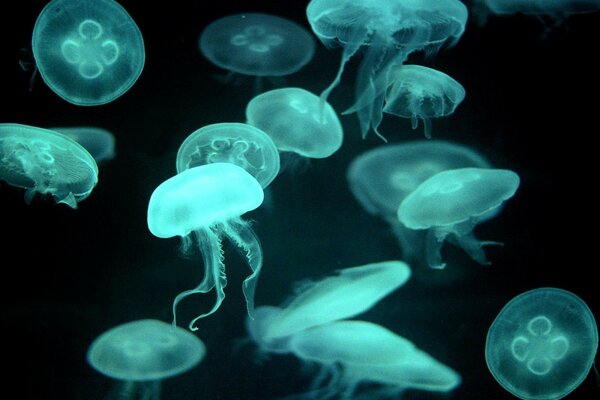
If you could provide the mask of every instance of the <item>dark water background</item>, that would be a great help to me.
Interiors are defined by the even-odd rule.
[[[144,72],[128,93],[110,104],[96,107],[75,107],[56,96],[38,77],[29,93],[30,72],[20,70],[19,50],[30,45],[32,28],[45,1],[21,1],[10,11],[3,11],[4,22],[0,28],[0,121],[42,126],[98,125],[115,133],[117,158],[100,166],[99,184],[77,210],[37,200],[26,206],[22,191],[0,183],[1,255],[2,287],[0,300],[2,383],[9,399],[102,399],[115,383],[94,371],[85,361],[86,348],[98,334],[116,325],[143,317],[170,321],[172,298],[181,291],[195,286],[202,276],[201,260],[180,258],[177,239],[162,240],[151,235],[146,226],[147,201],[155,187],[175,173],[175,153],[186,136],[203,125],[221,122],[244,122],[244,107],[253,95],[251,81],[228,87],[213,78],[223,72],[203,58],[197,48],[198,33],[215,18],[242,12],[267,12],[294,20],[308,29],[304,1],[218,1],[210,10],[207,2],[172,0],[165,3],[125,0],[120,2],[133,17],[144,35],[147,57]],[[514,169],[522,179],[520,190],[498,217],[476,228],[479,237],[504,242],[505,246],[487,249],[492,266],[481,267],[451,245],[443,249],[449,265],[443,272],[414,267],[412,280],[359,318],[383,324],[462,374],[463,384],[448,396],[408,391],[406,399],[511,399],[487,371],[484,356],[485,337],[490,324],[504,304],[523,291],[548,285],[576,292],[599,317],[597,236],[598,214],[598,157],[600,63],[596,57],[600,35],[600,13],[575,16],[546,36],[539,20],[520,16],[490,19],[483,28],[471,22],[457,46],[429,60],[414,59],[449,74],[464,85],[467,95],[454,116],[433,121],[433,139],[453,140],[476,149],[497,167]],[[343,116],[344,146],[334,156],[282,173],[272,184],[265,206],[246,215],[262,242],[265,261],[256,296],[256,305],[277,305],[289,295],[295,281],[331,274],[335,269],[403,257],[392,233],[386,223],[366,213],[351,195],[344,174],[353,157],[383,143],[372,135],[362,141],[355,116]],[[306,390],[312,376],[303,374],[301,363],[293,357],[276,356],[257,364],[253,346],[235,347],[245,335],[245,307],[240,287],[248,271],[232,246],[226,244],[227,298],[217,313],[201,321],[198,336],[206,343],[208,354],[198,369],[163,382],[163,399],[266,400]],[[318,45],[314,60],[284,83],[319,93],[334,76],[341,52]],[[422,130],[412,131],[408,120],[386,115],[381,129],[392,143],[422,139]],[[329,100],[339,112],[349,106],[358,58],[349,65],[341,86],[333,92]],[[190,298],[180,305],[180,321],[185,321],[211,306],[215,296],[211,293]],[[569,399],[593,399],[600,394],[593,371]]]

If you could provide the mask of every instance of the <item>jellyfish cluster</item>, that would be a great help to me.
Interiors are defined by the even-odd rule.
[[[599,1],[388,0],[307,0],[300,2],[187,2],[144,4],[130,0],[51,0],[27,5],[30,23],[15,31],[21,42],[3,57],[15,67],[3,74],[6,94],[0,120],[0,187],[6,279],[20,294],[5,291],[0,317],[7,329],[6,364],[13,367],[7,381],[27,369],[21,398],[74,398],[120,400],[216,399],[357,400],[519,398],[525,400],[592,399],[600,393],[593,381],[599,341],[596,314],[600,308],[590,264],[595,239],[580,227],[594,222],[594,157],[585,132],[593,132],[595,105],[588,95],[600,89],[598,62],[586,57],[598,36]]]

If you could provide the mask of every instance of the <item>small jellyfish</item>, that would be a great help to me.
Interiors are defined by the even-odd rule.
[[[184,373],[198,365],[205,356],[206,350],[204,343],[193,334],[185,330],[155,319],[145,319],[125,323],[112,328],[97,337],[90,345],[87,354],[87,361],[96,370],[102,374],[119,381],[115,397],[123,400],[136,399],[159,400],[161,396],[161,382],[165,379]]]
[[[8,123],[1,123],[0,128],[0,179],[13,186],[26,189],[25,194],[25,201],[29,204],[36,193],[43,195],[51,195],[57,203],[63,203],[73,208],[77,208],[79,202],[87,198],[91,193],[98,181],[98,168],[96,162],[89,152],[74,140],[58,132],[27,125]]]
[[[341,147],[343,139],[343,129],[340,121],[335,111],[328,102],[323,103],[317,95],[300,88],[283,88],[268,91],[252,98],[246,108],[246,115],[247,123],[261,129],[270,136],[280,152],[292,152],[308,158],[326,158],[333,154]]]
[[[325,46],[341,45],[343,49],[339,70],[332,83],[320,95],[325,101],[331,92],[340,82],[344,68],[349,59],[363,47],[365,52],[356,77],[355,86],[355,101],[348,112],[357,112],[363,139],[371,128],[382,138],[378,131],[382,116],[385,91],[389,85],[388,76],[389,69],[394,66],[403,64],[409,55],[416,51],[424,51],[429,54],[433,54],[443,47],[451,47],[458,41],[464,32],[468,14],[466,6],[458,0],[430,0],[414,1],[392,0],[388,1],[366,0],[311,0],[307,7],[307,17],[313,31]]]
[[[280,159],[278,151],[270,136],[260,129],[250,125],[241,123],[218,123],[205,126],[191,133],[181,144],[178,151],[176,161],[177,172],[179,173],[193,167],[212,163],[227,162],[235,164],[243,168],[258,181],[263,189],[267,187],[279,173],[280,165]]]
[[[187,252],[197,246],[202,254],[204,265],[204,278],[196,288],[182,292],[175,299],[173,305],[173,325],[176,325],[176,307],[181,300],[194,293],[206,293],[215,288],[217,299],[210,311],[195,318],[188,324],[191,331],[199,329],[193,325],[196,321],[214,313],[219,307],[225,296],[224,288],[227,283],[222,245],[223,237],[234,243],[246,260],[252,272],[244,281],[243,290],[247,305],[248,314],[252,316],[254,308],[254,294],[258,277],[263,263],[262,250],[259,240],[248,222],[241,218],[242,214],[255,209],[261,205],[264,197],[263,191],[257,180],[241,167],[231,163],[212,163],[187,169],[163,182],[154,190],[149,201],[147,217],[148,228],[152,234],[160,238],[181,237],[183,251]]]
[[[143,40],[140,30],[126,10],[113,0],[52,0],[44,8],[38,17],[33,30],[32,48],[37,67],[45,83],[59,96],[72,104],[84,106],[102,105],[111,102],[128,91],[140,76],[145,62],[145,53]]]
[[[556,400],[564,397],[577,388],[586,377],[592,367],[598,347],[598,332],[596,322],[591,311],[582,299],[568,291],[556,288],[544,287],[525,292],[517,296],[504,306],[490,327],[486,340],[485,355],[488,368],[494,377],[502,387],[515,396],[525,400]]]
[[[446,264],[442,262],[441,247],[447,238],[454,240],[475,261],[484,265],[489,264],[482,246],[499,243],[478,240],[473,233],[475,226],[497,212],[497,208],[514,195],[520,183],[520,178],[515,172],[503,169],[459,168],[440,172],[427,179],[403,200],[398,209],[398,219],[406,228],[418,230],[427,230],[425,241],[427,262],[431,268],[444,268]]]
[[[424,232],[406,228],[398,219],[397,214],[398,208],[402,201],[423,182],[435,174],[446,170],[469,167],[484,168],[491,168],[491,164],[475,150],[461,144],[439,140],[419,140],[410,142],[382,145],[362,153],[350,163],[346,176],[351,191],[356,199],[367,212],[384,220],[391,226],[401,248],[404,260],[422,263],[424,251]]]
[[[115,138],[113,134],[107,130],[99,127],[85,126],[79,127],[54,127],[50,129],[66,135],[80,144],[94,157],[95,161],[99,164],[112,159],[115,157]]]
[[[315,51],[315,41],[308,31],[294,22],[277,16],[260,13],[244,13],[224,17],[209,24],[202,32],[199,39],[199,47],[201,52],[209,61],[233,74],[239,74],[257,77],[275,77],[289,75],[298,71],[312,59]]]

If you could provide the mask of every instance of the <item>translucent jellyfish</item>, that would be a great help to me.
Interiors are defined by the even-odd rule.
[[[283,88],[265,92],[251,99],[246,108],[246,115],[247,123],[259,128],[268,134],[273,140],[278,150],[282,152],[293,152],[307,158],[327,158],[341,147],[343,139],[343,128],[335,111],[328,102],[323,104],[319,97],[301,88]]]
[[[558,22],[569,15],[594,12],[600,10],[600,0],[475,0],[474,6],[474,13],[481,24],[485,22],[489,14],[502,15],[523,14],[537,16],[546,16]]]
[[[540,288],[521,293],[504,306],[490,327],[487,337],[485,349],[485,356],[488,367],[495,379],[508,391],[515,396],[527,400],[551,400],[563,398],[579,386],[588,374],[593,364],[598,347],[598,332],[596,322],[591,311],[582,299],[567,290],[553,288]]]
[[[141,74],[145,60],[144,44],[140,30],[127,12],[114,0],[52,0],[44,7],[37,20],[33,31],[32,48],[38,70],[46,84],[57,94],[65,100],[76,105],[87,106],[99,105],[111,102],[129,90]]]
[[[420,65],[401,65],[391,69],[389,79],[391,83],[385,94],[385,105],[382,112],[410,119],[414,130],[418,127],[419,118],[423,121],[425,137],[431,138],[431,119],[446,116],[453,114],[456,108],[463,100],[465,96],[465,91],[462,85],[446,74],[440,71]]]
[[[115,157],[115,138],[113,134],[104,128],[88,126],[82,126],[78,127],[54,127],[49,129],[62,133],[80,144],[94,157],[95,161],[99,164],[112,159]]]
[[[148,226],[151,233],[160,238],[181,237],[183,252],[188,252],[194,247],[198,247],[203,256],[204,266],[204,278],[196,288],[182,292],[175,299],[173,305],[173,324],[176,325],[176,307],[181,300],[193,293],[206,293],[215,288],[217,299],[210,311],[195,318],[188,325],[192,331],[199,329],[193,325],[198,320],[215,312],[219,307],[225,297],[224,288],[227,283],[222,245],[223,238],[228,238],[244,256],[253,273],[244,280],[243,290],[247,305],[248,314],[252,316],[254,308],[254,293],[263,260],[260,242],[248,222],[241,218],[242,214],[255,209],[263,202],[264,193],[258,181],[242,168],[232,163],[212,163],[187,169],[163,182],[154,190],[149,201],[147,219]]]
[[[388,1],[368,0],[311,0],[307,7],[307,17],[313,31],[325,46],[341,45],[343,49],[340,66],[336,76],[330,85],[320,95],[325,101],[331,92],[340,82],[345,65],[351,57],[364,47],[365,52],[355,82],[355,102],[348,112],[357,112],[363,139],[371,128],[380,136],[377,129],[381,121],[385,90],[389,86],[388,72],[391,67],[403,64],[409,55],[416,51],[424,51],[432,55],[444,46],[450,47],[458,41],[464,32],[468,14],[467,8],[459,0],[392,0]]]
[[[193,368],[201,362],[206,352],[205,346],[200,339],[188,331],[154,319],[143,319],[122,324],[108,330],[95,339],[90,346],[87,353],[87,362],[101,374],[120,381],[113,397],[124,400],[133,399],[159,400],[161,395],[161,383],[164,379],[179,375]]]
[[[205,126],[193,132],[183,141],[178,150],[176,162],[177,172],[179,173],[192,167],[219,162],[227,162],[235,164],[243,168],[257,180],[263,189],[269,185],[279,172],[280,166],[280,160],[278,151],[270,136],[261,130],[248,124],[238,123],[218,123]]]
[[[57,203],[63,203],[73,208],[77,208],[79,202],[87,198],[91,193],[98,181],[98,168],[94,159],[87,150],[75,141],[58,132],[27,125],[8,123],[1,123],[0,128],[0,179],[13,186],[25,189],[25,201],[29,204],[36,193],[42,195],[51,195]]]
[[[310,33],[301,26],[292,21],[277,16],[260,13],[246,13],[228,16],[217,20],[208,25],[201,34],[199,40],[199,47],[202,54],[211,62],[219,67],[234,73],[258,77],[272,77],[289,75],[298,71],[312,59],[315,49],[315,41]]]
[[[520,183],[520,177],[513,171],[502,169],[460,168],[440,172],[427,179],[403,200],[398,209],[398,219],[408,229],[427,230],[425,241],[427,262],[432,268],[444,268],[445,264],[441,257],[441,247],[447,238],[454,240],[473,260],[484,265],[489,264],[482,246],[499,243],[478,240],[472,230],[481,222],[490,218],[490,214],[497,214],[497,208],[514,195]]]
[[[421,263],[424,259],[424,232],[407,228],[398,220],[397,211],[401,202],[423,182],[435,174],[446,170],[469,167],[484,168],[491,168],[490,163],[475,150],[461,144],[439,140],[420,140],[411,142],[383,145],[364,152],[355,158],[349,165],[346,176],[351,191],[359,203],[367,212],[384,220],[391,226],[402,250],[403,259]]]

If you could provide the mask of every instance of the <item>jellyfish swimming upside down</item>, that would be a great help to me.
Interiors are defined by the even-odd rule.
[[[243,292],[246,300],[248,314],[252,319],[254,307],[254,295],[256,284],[262,265],[262,250],[259,240],[247,221],[241,218],[242,214],[255,209],[262,204],[264,193],[258,181],[242,168],[232,163],[212,163],[188,169],[170,178],[158,186],[151,195],[148,208],[147,221],[150,232],[159,238],[182,237],[182,251],[187,252],[197,246],[204,260],[204,278],[196,288],[185,291],[176,296],[173,305],[173,325],[176,326],[176,307],[181,300],[194,293],[206,293],[215,288],[217,299],[210,311],[195,318],[189,324],[189,329],[193,331],[199,329],[193,325],[196,321],[217,311],[225,296],[224,289],[227,283],[222,246],[223,236],[236,245],[238,250],[243,254],[252,271],[243,284]]]

